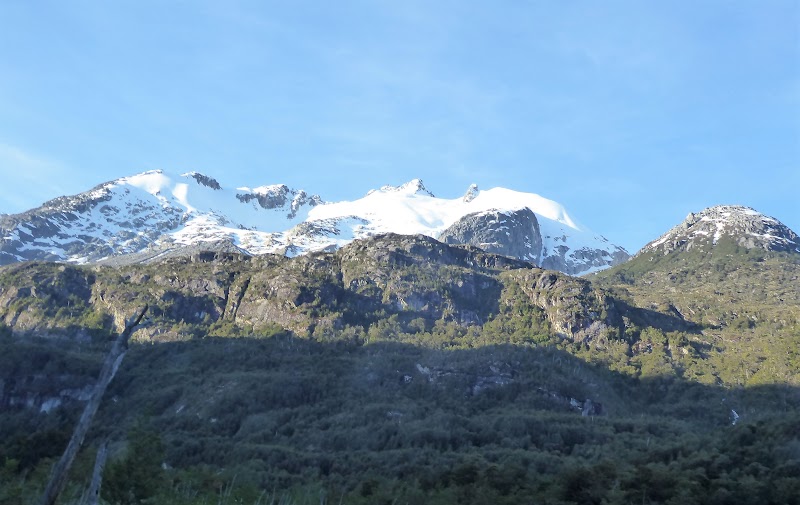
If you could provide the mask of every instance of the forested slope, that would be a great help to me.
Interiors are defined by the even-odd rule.
[[[727,253],[642,257],[588,279],[575,278],[472,248],[447,246],[428,238],[389,235],[352,244],[336,252],[292,258],[205,253],[148,265],[78,267],[47,263],[29,263],[0,268],[2,412],[2,501],[28,504],[40,491],[53,460],[64,444],[117,325],[145,302],[151,305],[148,324],[140,331],[104,401],[63,502],[75,500],[88,482],[95,444],[109,438],[113,455],[103,487],[110,502],[210,503],[510,503],[796,503],[800,492],[800,393],[798,385],[797,255],[732,249]]]

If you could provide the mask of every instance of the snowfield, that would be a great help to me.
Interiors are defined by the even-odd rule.
[[[480,190],[473,184],[462,197],[452,199],[436,198],[418,178],[400,186],[385,186],[353,201],[324,202],[320,197],[279,184],[254,187],[225,188],[211,177],[193,172],[178,175],[156,170],[108,182],[80,195],[59,198],[18,217],[33,213],[48,217],[50,234],[32,228],[22,220],[4,234],[3,242],[18,244],[18,250],[46,249],[53,258],[75,262],[95,261],[103,257],[175,245],[194,245],[210,242],[227,242],[250,254],[277,253],[289,256],[339,248],[353,240],[385,233],[420,234],[436,238],[446,229],[468,215],[489,212],[507,214],[526,208],[536,214],[542,237],[542,250],[533,252],[530,256],[542,258],[556,253],[580,259],[582,252],[601,250],[611,254],[621,249],[576,222],[559,203],[534,194],[499,188]],[[92,245],[93,252],[87,252],[81,245]],[[587,265],[586,271],[599,269],[597,265]]]

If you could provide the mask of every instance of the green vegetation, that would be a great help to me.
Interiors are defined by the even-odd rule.
[[[73,481],[73,495],[79,495],[90,474],[93,444],[105,439],[116,441],[103,492],[109,503],[201,503],[226,497],[227,503],[256,503],[259,495],[283,497],[293,503],[339,503],[462,503],[517,503],[528,500],[549,503],[641,502],[703,503],[718,502],[790,503],[800,483],[795,470],[800,466],[797,389],[784,386],[729,389],[665,377],[634,379],[591,364],[549,346],[491,345],[461,350],[437,350],[397,343],[322,343],[285,335],[263,339],[215,338],[133,347],[108,393]],[[52,415],[20,410],[2,429],[16,441],[34,427],[42,442],[5,442],[0,446],[7,468],[4,477],[10,489],[38,489],[77,412],[73,410],[56,422]],[[588,398],[602,404],[603,416],[583,416],[569,401]],[[731,424],[731,407],[743,417],[735,426]]]
[[[148,324],[139,332],[104,401],[61,503],[77,503],[88,484],[96,446],[109,439],[111,453],[102,495],[107,503],[218,504],[403,503],[799,503],[800,487],[800,263],[795,255],[738,250],[732,245],[657,257],[643,256],[584,281],[471,250],[427,243],[425,239],[391,237],[354,245],[339,252],[291,259],[268,257],[214,263],[183,260],[111,270],[36,263],[0,268],[0,373],[3,404],[0,419],[0,503],[32,503],[37,497],[79,414],[81,392],[93,382],[115,326],[145,301],[153,306]]]
[[[797,351],[800,340],[800,255],[741,248],[724,238],[716,247],[699,248],[658,256],[650,253],[592,277],[593,282],[625,298],[633,305],[650,309],[655,314],[672,316],[677,330],[681,322],[693,324],[692,331],[672,332],[672,339],[662,348],[678,374],[704,383],[746,386],[774,383],[800,385],[800,357]]]

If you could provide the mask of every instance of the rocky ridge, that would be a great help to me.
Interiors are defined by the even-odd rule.
[[[148,339],[159,340],[182,338],[181,325],[209,325],[230,323],[257,333],[276,325],[301,335],[322,334],[396,314],[402,325],[420,317],[430,325],[439,320],[464,327],[485,325],[499,314],[503,305],[523,303],[539,311],[542,323],[550,326],[561,339],[588,341],[622,324],[611,298],[593,289],[587,281],[536,268],[532,264],[468,246],[449,246],[426,236],[385,235],[365,240],[358,240],[333,253],[316,253],[290,258],[275,255],[249,256],[227,251],[211,251],[164,259],[152,265],[138,264],[86,267],[34,262],[6,266],[0,269],[0,322],[17,332],[56,335],[66,332],[76,338],[88,338],[92,325],[120,324],[139,304],[150,303],[151,324],[140,332]],[[521,303],[512,293],[520,293],[525,300]]]

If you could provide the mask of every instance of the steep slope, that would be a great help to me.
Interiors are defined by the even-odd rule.
[[[573,274],[600,269],[627,259],[627,252],[576,224],[561,205],[533,194],[521,193],[501,188],[481,192],[473,185],[464,197],[450,200],[435,197],[418,178],[398,187],[385,186],[357,200],[326,204],[318,197],[280,185],[226,189],[213,178],[194,172],[175,177],[158,170],[108,182],[80,195],[58,198],[23,214],[0,216],[0,264],[29,260],[51,260],[84,263],[135,253],[135,258],[122,261],[150,261],[173,253],[177,247],[202,245],[254,254],[275,253],[291,256],[338,249],[356,239],[387,233],[420,234],[454,243],[466,243]]]
[[[466,246],[451,247],[428,237],[390,234],[353,242],[334,253],[316,253],[290,258],[275,255],[249,256],[223,252],[199,253],[149,264],[91,268],[38,262],[9,265],[0,269],[0,321],[20,333],[70,335],[85,338],[94,331],[111,330],[112,323],[121,324],[126,314],[145,302],[151,305],[149,327],[140,333],[153,341],[182,339],[192,334],[213,332],[226,325],[234,325],[244,331],[262,332],[277,328],[293,331],[299,335],[322,335],[339,332],[348,326],[367,329],[374,323],[394,316],[400,331],[418,331],[440,323],[462,328],[483,325],[498,315],[502,304],[519,303],[507,293],[521,291],[526,304],[539,310],[539,323],[552,326],[559,338],[590,339],[598,333],[588,329],[596,322],[604,328],[622,324],[602,294],[598,297],[584,280],[535,268],[531,264]],[[532,271],[531,275],[499,276],[502,271]],[[609,312],[616,317],[600,316],[600,312]]]

